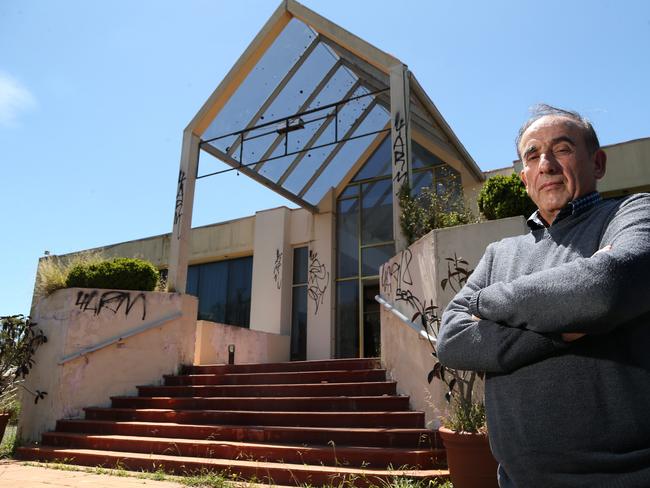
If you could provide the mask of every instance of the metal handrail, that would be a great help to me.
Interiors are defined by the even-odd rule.
[[[410,320],[401,312],[393,305],[379,294],[374,297],[377,302],[384,306],[385,309],[393,314],[404,323],[417,332],[420,339],[426,340],[430,341],[434,346],[438,340],[429,334],[420,326],[416,324]]]
[[[146,331],[164,324],[182,316],[182,312],[176,312],[166,316],[155,320],[130,330],[125,333],[107,339],[95,345],[83,349],[75,353],[70,354],[61,358],[57,365],[62,365],[73,360],[99,350]]]

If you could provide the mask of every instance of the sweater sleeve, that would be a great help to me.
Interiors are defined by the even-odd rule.
[[[452,368],[493,373],[507,373],[550,356],[566,346],[561,340],[532,331],[504,326],[489,320],[474,321],[469,310],[469,303],[473,294],[487,283],[494,249],[489,245],[485,254],[466,284],[450,303],[443,314],[437,343],[438,357],[442,364]]]
[[[541,333],[579,332],[590,333],[605,333],[645,313],[650,312],[650,301],[648,297],[648,277],[650,273],[650,194],[639,194],[622,203],[604,233],[600,247],[611,245],[611,250],[586,258],[580,258],[562,265],[523,276],[507,283],[495,283],[472,293],[470,311],[479,317],[507,325]]]

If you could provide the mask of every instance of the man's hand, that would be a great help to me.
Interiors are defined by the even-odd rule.
[[[572,342],[576,340],[581,338],[587,334],[583,333],[563,333],[561,334],[563,342]]]

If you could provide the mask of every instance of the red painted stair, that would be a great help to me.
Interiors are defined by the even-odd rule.
[[[398,474],[420,479],[447,478],[444,450],[436,433],[424,428],[424,413],[408,411],[408,398],[396,395],[395,383],[388,381],[377,359],[345,359],[262,364],[193,366],[185,375],[164,376],[164,386],[138,386],[138,397],[113,397],[110,408],[88,407],[84,419],[59,420],[55,431],[43,434],[41,445],[21,447],[16,452],[21,459],[66,461],[84,465],[120,466],[134,470],[164,469],[170,472],[187,473],[205,469],[228,472],[245,478],[285,485],[331,485],[346,479],[358,486],[380,483]]]

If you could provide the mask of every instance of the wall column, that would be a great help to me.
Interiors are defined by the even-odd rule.
[[[400,222],[401,208],[399,202],[399,195],[402,188],[405,184],[411,185],[411,145],[410,112],[409,71],[405,65],[401,64],[391,67],[390,74],[391,135],[392,154],[393,200],[393,231],[396,253],[406,248],[408,244],[401,230]]]
[[[175,204],[172,235],[170,245],[170,253],[168,275],[168,290],[185,293],[187,277],[188,257],[191,243],[190,238],[194,195],[198,163],[200,138],[187,128],[183,134],[180,168],[177,183],[177,190]]]
[[[292,249],[289,239],[290,219],[290,211],[286,206],[269,210],[256,212],[255,218],[254,257],[253,262],[250,329],[276,334],[290,335],[291,329]]]

